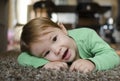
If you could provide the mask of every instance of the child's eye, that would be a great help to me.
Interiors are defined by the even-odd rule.
[[[53,39],[53,41],[56,41],[57,40],[57,36],[56,35]]]
[[[51,51],[47,51],[44,55],[45,56],[47,56],[50,52]]]

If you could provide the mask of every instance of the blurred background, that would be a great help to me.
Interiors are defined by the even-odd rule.
[[[0,48],[0,52],[2,52],[10,50],[19,50],[20,48],[19,44],[20,42],[20,37],[22,29],[23,26],[30,20],[34,18],[41,17],[48,17],[55,22],[62,22],[69,31],[71,29],[85,27],[94,29],[100,36],[114,48],[117,49],[119,49],[120,44],[120,0],[1,0],[0,5]]]

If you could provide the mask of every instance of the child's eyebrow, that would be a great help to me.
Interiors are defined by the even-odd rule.
[[[54,31],[49,31],[47,32],[43,32],[42,34],[43,36],[52,32]]]
[[[45,31],[41,33],[43,34],[41,34],[43,37],[48,34],[53,32],[55,31],[51,30],[49,31]],[[51,37],[49,38],[47,39],[49,39],[53,38]]]

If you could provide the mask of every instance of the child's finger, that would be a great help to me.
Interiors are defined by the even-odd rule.
[[[73,63],[70,67],[69,71],[70,70],[71,71],[75,70],[75,63]]]
[[[87,69],[84,69],[83,73],[87,73],[91,71],[90,70],[86,68]]]
[[[67,69],[68,67],[69,66],[65,63],[63,62],[57,65],[57,66],[61,68],[62,69]]]
[[[68,67],[67,63],[63,63],[63,67],[67,69]]]

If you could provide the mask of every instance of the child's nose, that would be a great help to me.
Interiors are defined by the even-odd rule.
[[[54,55],[59,55],[60,51],[58,47],[53,46],[52,49],[52,51],[56,54]]]

